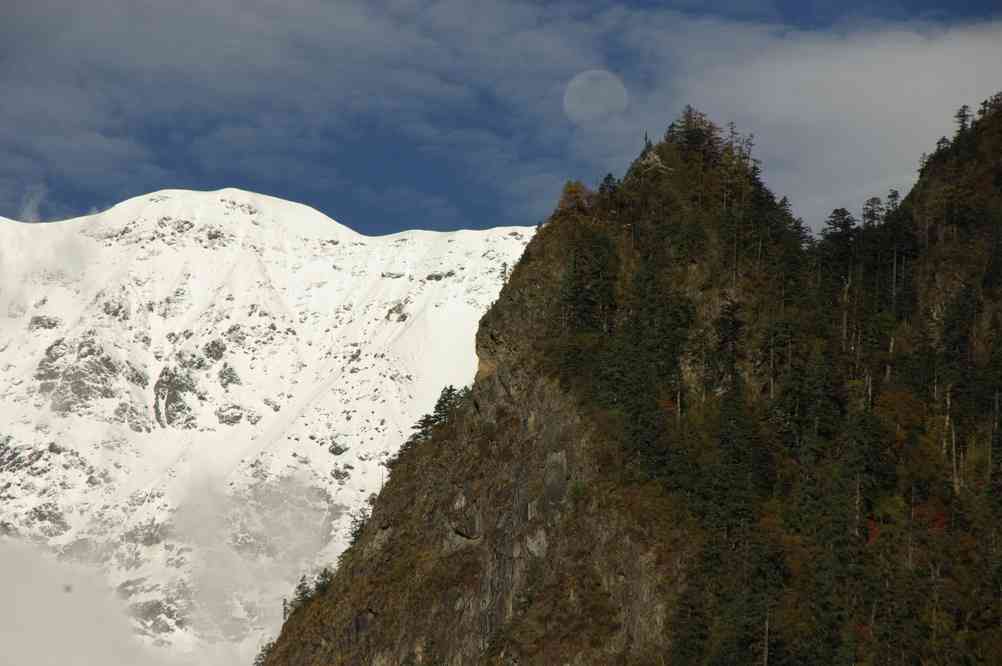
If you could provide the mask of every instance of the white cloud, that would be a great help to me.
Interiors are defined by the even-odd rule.
[[[996,73],[1002,58],[1002,23],[945,27],[916,23],[858,25],[837,33],[774,30],[763,35],[740,25],[722,25],[693,36],[698,39],[715,35],[733,45],[728,62],[693,66],[662,88],[676,87],[677,94],[723,121],[732,120],[756,133],[759,157],[764,160],[766,178],[776,191],[790,194],[796,208],[815,228],[836,205],[857,209],[867,196],[884,194],[890,186],[905,190],[913,183],[920,154],[930,150],[939,136],[953,134],[952,114],[964,102],[975,106],[1002,87]]]
[[[465,181],[497,192],[500,221],[534,221],[551,209],[563,178],[595,180],[607,171],[622,172],[639,150],[645,130],[657,136],[686,103],[695,104],[723,124],[731,120],[757,135],[766,181],[814,225],[835,205],[854,207],[867,195],[910,185],[919,155],[950,129],[952,110],[963,103],[976,104],[1001,86],[994,71],[1002,58],[1002,26],[860,19],[825,30],[802,30],[779,23],[775,3],[723,1],[707,6],[679,0],[680,10],[722,10],[740,19],[707,18],[671,9],[517,1],[417,0],[341,1],[201,0],[180,13],[165,5],[104,0],[83,4],[52,0],[23,6],[0,36],[18,54],[0,65],[7,103],[0,108],[0,150],[28,164],[14,174],[0,164],[0,208],[16,211],[10,181],[19,176],[101,193],[103,200],[199,174],[240,173],[258,183],[274,177],[275,193],[281,195],[281,177],[309,180],[312,175],[344,189],[350,186],[352,155],[343,150],[375,128],[437,158],[429,164],[460,192]],[[626,112],[584,132],[566,119],[562,107],[566,83],[579,73],[596,67],[610,70],[625,81],[631,100]],[[173,152],[169,166],[157,150]],[[392,187],[417,188],[415,183],[395,182]],[[161,136],[159,145],[139,130]]]

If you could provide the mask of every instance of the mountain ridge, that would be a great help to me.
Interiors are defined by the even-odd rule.
[[[862,220],[838,207],[815,238],[765,186],[748,137],[724,132],[691,106],[669,126],[662,141],[647,144],[621,180],[609,175],[595,190],[570,181],[551,216],[534,237],[476,334],[480,368],[469,396],[427,434],[402,451],[364,526],[336,572],[300,593],[279,637],[258,656],[260,666],[460,664],[706,664],[995,663],[1002,652],[1002,556],[997,531],[1002,503],[1002,93],[981,105],[976,118],[962,106],[955,135],[922,160],[919,183],[903,198],[896,191],[864,201]]]
[[[0,427],[0,527],[4,533],[46,545],[65,558],[100,566],[126,603],[147,640],[197,652],[201,641],[231,641],[246,655],[261,632],[279,619],[281,598],[300,571],[334,559],[347,541],[351,517],[379,487],[384,465],[444,385],[469,383],[474,371],[473,329],[534,229],[511,227],[480,231],[412,232],[366,237],[306,206],[228,188],[215,192],[163,191],[137,197],[95,215],[52,223],[0,222],[0,407],[8,417]]]
[[[354,231],[320,211],[307,205],[273,196],[233,187],[226,187],[213,190],[199,190],[176,188],[168,188],[149,192],[130,197],[103,210],[62,219],[39,222],[32,222],[0,217],[1,220],[26,224],[58,224],[80,222],[108,217],[135,215],[137,211],[145,205],[154,204],[177,199],[190,201],[199,200],[203,204],[223,200],[239,200],[248,205],[256,203],[274,210],[297,211],[301,216],[322,218],[348,231]]]

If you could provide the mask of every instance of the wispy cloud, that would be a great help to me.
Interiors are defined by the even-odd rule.
[[[774,2],[676,3],[671,9],[603,3],[472,2],[456,0],[292,1],[201,0],[179,12],[167,5],[101,0],[83,4],[49,0],[21,5],[0,31],[11,57],[0,61],[6,103],[0,108],[0,153],[11,158],[0,165],[0,214],[14,214],[27,183],[47,182],[51,191],[41,214],[71,205],[71,193],[85,208],[160,187],[246,182],[280,196],[300,194],[351,225],[334,201],[356,201],[356,210],[366,210],[365,189],[410,192],[410,222],[420,227],[437,218],[483,224],[538,221],[551,208],[564,178],[596,179],[607,171],[621,172],[638,151],[645,130],[657,136],[687,102],[756,134],[767,181],[814,225],[834,205],[854,206],[863,196],[910,183],[918,157],[941,134],[949,133],[952,107],[977,102],[1002,86],[994,72],[1002,58],[1002,25],[854,17],[827,29],[802,29],[783,24]],[[626,112],[596,127],[578,128],[563,115],[564,86],[577,74],[592,67],[612,70],[624,80],[630,97]],[[490,198],[491,217],[472,219],[470,199]],[[387,225],[395,214],[383,206],[380,214]],[[732,18],[706,16],[712,10]]]
[[[951,135],[953,111],[963,103],[975,105],[1002,86],[995,72],[1002,57],[1002,23],[949,26],[920,22],[867,22],[828,32],[786,30],[780,27],[755,30],[740,24],[705,24],[686,32],[690,41],[700,42],[715,38],[731,45],[726,61],[687,62],[684,75],[671,77],[654,87],[653,103],[682,97],[723,120],[733,120],[757,134],[759,155],[765,162],[767,178],[774,188],[791,195],[797,208],[815,227],[834,206],[858,207],[867,196],[884,194],[889,187],[907,188],[913,182],[920,154],[930,149],[939,135]]]
[[[23,194],[21,207],[18,214],[18,220],[26,222],[37,222],[41,220],[41,206],[47,192],[47,189],[43,182],[27,188],[29,189]]]

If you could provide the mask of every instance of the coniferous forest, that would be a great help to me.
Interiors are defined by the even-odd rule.
[[[919,183],[903,200],[896,190],[862,201],[860,218],[845,208],[834,209],[817,238],[764,185],[749,137],[722,130],[691,107],[669,127],[663,141],[646,147],[623,180],[607,177],[594,194],[571,183],[557,212],[573,254],[565,282],[562,334],[554,337],[554,371],[596,411],[628,453],[627,476],[657,480],[698,527],[699,557],[673,618],[672,664],[745,663],[753,653],[764,663],[998,663],[1002,658],[1002,447],[999,430],[1002,354],[1002,94],[984,103],[975,115],[961,107],[954,138],[944,138],[921,162]]]
[[[766,186],[751,138],[690,108],[642,151],[622,179],[609,175],[594,189],[568,182],[555,212],[540,228],[477,334],[482,366],[471,392],[450,394],[448,408],[427,418],[393,464],[389,481],[330,585],[289,620],[267,664],[358,663],[378,658],[388,663],[550,663],[697,664],[994,664],[1002,659],[1002,93],[975,110],[959,109],[954,133],[920,161],[918,182],[906,197],[893,190],[833,211],[816,235]]]

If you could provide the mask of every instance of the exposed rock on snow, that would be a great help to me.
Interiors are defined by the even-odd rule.
[[[334,560],[346,543],[350,517],[383,482],[383,461],[396,450],[419,415],[430,410],[442,385],[471,383],[475,369],[474,335],[479,318],[498,293],[506,266],[514,265],[533,232],[529,227],[443,233],[417,231],[367,238],[307,207],[233,189],[216,192],[165,191],[132,199],[99,214],[47,225],[0,220],[0,532],[43,543],[63,557],[98,565],[131,609],[137,628],[152,640],[191,650],[207,640],[250,641],[278,626],[281,602],[302,570]]]

